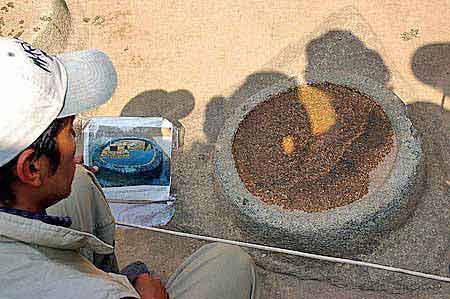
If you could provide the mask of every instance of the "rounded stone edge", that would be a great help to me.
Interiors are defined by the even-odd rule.
[[[283,211],[278,206],[264,204],[249,193],[236,171],[232,154],[232,143],[239,124],[254,107],[274,94],[286,91],[298,85],[307,83],[294,77],[263,90],[244,101],[226,121],[217,143],[215,166],[216,176],[224,196],[232,202],[238,222],[242,229],[255,237],[259,236],[267,242],[295,249],[303,249],[319,252],[334,253],[362,251],[357,247],[366,243],[379,234],[392,229],[407,220],[415,205],[413,198],[422,182],[423,172],[423,156],[420,139],[406,113],[406,106],[394,93],[373,80],[347,74],[329,73],[312,76],[308,83],[318,82],[329,82],[354,88],[369,96],[379,103],[386,112],[397,137],[398,149],[393,169],[385,184],[374,193],[351,204],[322,212],[310,213],[299,211]],[[303,240],[304,244],[298,244],[299,239]],[[361,91],[361,85],[366,89]]]
[[[47,17],[44,19],[40,19],[38,26],[40,29],[31,36],[30,43],[34,46],[43,50],[51,54],[55,54],[63,52],[67,46],[68,40],[70,33],[72,21],[69,9],[65,0],[52,0],[48,8],[42,12]]]

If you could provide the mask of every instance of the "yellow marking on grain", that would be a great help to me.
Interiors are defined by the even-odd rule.
[[[328,94],[322,90],[316,87],[312,86],[300,86],[298,89],[298,95],[299,99],[304,106],[308,114],[309,119],[313,135],[319,135],[329,130],[336,122],[336,112],[332,104],[333,98]]]
[[[295,148],[294,142],[294,138],[290,135],[286,137],[283,137],[282,143],[282,147],[285,153],[285,154],[290,155],[294,152]]]

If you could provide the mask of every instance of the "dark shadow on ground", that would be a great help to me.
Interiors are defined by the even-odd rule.
[[[242,85],[237,88],[228,98],[221,96],[214,97],[208,102],[205,114],[204,128],[204,132],[206,135],[208,140],[207,144],[212,145],[216,142],[218,136],[222,130],[223,125],[225,121],[237,107],[243,103],[248,98],[260,91],[271,86],[280,80],[286,80],[290,77],[282,73],[274,71],[275,72],[258,72],[248,76]]]
[[[387,87],[390,79],[390,73],[381,56],[375,51],[366,47],[362,41],[350,31],[330,31],[311,41],[306,46],[307,64],[304,76],[307,81],[311,79],[314,73],[323,73],[336,71],[358,75],[370,78],[381,83]]]
[[[416,50],[412,58],[411,64],[412,70],[417,79],[418,79],[424,83],[440,90],[443,92],[443,96],[441,100],[441,106],[443,110],[445,98],[450,96],[450,44],[445,44],[442,43],[438,44],[431,44],[423,46]]]
[[[424,152],[426,157],[426,177],[427,187],[429,187],[430,179],[435,178],[437,174],[433,174],[432,165],[434,170],[442,170],[444,174],[441,180],[441,183],[448,188],[448,182],[450,179],[449,172],[450,174],[450,132],[449,128],[450,124],[450,111],[446,110],[442,111],[441,106],[427,102],[415,102],[407,106],[409,117],[420,135]]]
[[[188,115],[193,111],[195,103],[195,99],[191,92],[184,90],[178,90],[173,92],[169,92],[162,90],[151,90],[140,93],[129,101],[122,110],[120,116],[125,117],[125,116],[136,117],[163,117],[172,122],[177,122]]]

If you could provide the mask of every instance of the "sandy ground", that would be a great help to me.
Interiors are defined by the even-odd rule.
[[[37,30],[37,29],[33,24],[37,16],[32,13],[31,10],[32,5],[31,1],[23,1],[19,2],[7,1],[0,1],[0,36],[20,37],[24,34],[25,28]]]
[[[66,50],[77,50],[95,48],[106,52],[116,64],[119,77],[119,85],[111,102],[85,115],[132,115],[163,116],[181,122],[185,129],[184,161],[196,161],[187,163],[180,181],[195,190],[186,191],[182,206],[189,212],[190,196],[200,197],[208,191],[199,186],[210,179],[207,172],[196,178],[188,178],[189,171],[211,158],[212,150],[223,120],[236,103],[226,99],[231,95],[233,99],[247,96],[277,79],[282,79],[292,75],[302,76],[313,58],[307,51],[307,46],[331,29],[350,30],[354,35],[350,38],[354,45],[372,49],[382,81],[400,95],[424,126],[423,132],[434,136],[430,142],[439,145],[446,185],[450,178],[448,138],[450,100],[445,103],[446,113],[440,114],[442,94],[449,95],[450,51],[449,28],[450,3],[446,1],[362,1],[342,0],[308,1],[304,0],[258,1],[126,1],[107,1],[67,0],[73,22],[73,31]],[[202,243],[140,231],[126,231],[119,229],[117,233],[118,255],[121,265],[140,259],[147,263],[165,278]],[[264,298],[409,298],[448,298],[442,294],[421,293],[398,295],[338,288],[324,282],[304,281],[297,278],[260,270]],[[201,219],[185,219],[180,215],[178,223],[202,227]],[[436,61],[432,69],[420,69],[420,61]],[[191,208],[199,204],[193,200]],[[359,69],[364,70],[364,60]]]

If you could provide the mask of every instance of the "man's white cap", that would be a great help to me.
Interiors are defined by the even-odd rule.
[[[7,38],[0,38],[0,167],[4,165],[33,143],[49,126],[57,118],[61,118],[77,114],[103,104],[112,96],[117,84],[117,76],[113,65],[108,56],[101,52],[93,50],[69,53],[54,56],[48,55],[44,52],[19,39]]]

